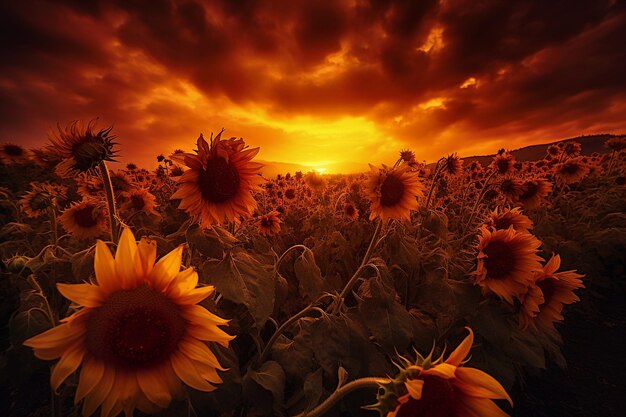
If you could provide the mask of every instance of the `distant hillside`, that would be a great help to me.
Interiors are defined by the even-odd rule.
[[[581,153],[584,155],[589,155],[595,152],[602,153],[610,151],[604,147],[604,142],[608,139],[621,136],[622,135],[602,134],[597,135],[581,136],[543,144],[528,146],[518,149],[510,151],[518,161],[533,161],[541,159],[546,155],[546,150],[548,146],[561,142],[575,141],[581,144]],[[462,158],[467,164],[473,161],[477,161],[484,165],[488,165],[492,160],[495,154],[479,156],[473,156]]]
[[[291,163],[268,161],[264,161],[260,160],[259,162],[265,165],[262,169],[261,172],[262,175],[267,178],[274,177],[279,174],[284,174],[288,173],[295,174],[296,171],[301,171],[305,173],[311,170],[312,168],[307,166]]]

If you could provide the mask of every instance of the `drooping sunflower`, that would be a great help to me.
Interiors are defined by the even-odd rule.
[[[33,182],[31,185],[31,190],[20,199],[20,205],[25,214],[31,217],[38,217],[46,214],[50,208],[56,207],[57,201],[67,194],[67,188],[61,185],[46,183],[39,183]]]
[[[475,277],[475,283],[481,286],[484,292],[492,292],[509,303],[513,305],[513,298],[519,298],[526,292],[527,288],[533,281],[534,274],[541,269],[540,258],[537,254],[541,242],[532,235],[524,232],[518,232],[511,226],[505,230],[491,230],[482,226],[478,244],[477,268],[473,273]]]
[[[589,172],[589,167],[581,161],[580,157],[568,160],[555,166],[555,173],[557,177],[561,179],[565,184],[570,184],[580,182]]]
[[[179,207],[188,213],[204,227],[228,221],[240,222],[240,216],[248,217],[256,206],[256,202],[251,193],[259,188],[259,185],[263,180],[259,173],[263,165],[252,160],[260,148],[247,149],[243,139],[221,139],[221,132],[211,140],[210,146],[202,136],[198,137],[196,155],[188,153],[180,153],[170,156],[176,161],[189,167],[178,179],[179,188],[171,198],[181,200]]]
[[[56,284],[60,293],[82,308],[55,327],[24,342],[26,346],[32,347],[36,356],[44,361],[60,358],[51,375],[51,386],[55,391],[64,380],[82,365],[75,397],[75,404],[84,399],[82,414],[89,417],[101,406],[101,416],[112,417],[123,411],[130,417],[136,408],[147,413],[154,413],[168,407],[172,398],[180,398],[183,394],[182,383],[201,391],[213,391],[222,380],[216,370],[223,370],[217,358],[205,342],[217,343],[227,346],[232,337],[218,327],[228,322],[196,304],[212,294],[214,288],[210,286],[196,288],[199,275],[191,268],[181,270],[182,245],[156,262],[156,245],[144,238],[137,244],[130,228],[123,231],[114,259],[105,243],[98,241],[96,245],[95,264],[96,283],[70,284]]]
[[[84,199],[80,202],[75,202],[68,208],[63,211],[62,215],[58,219],[65,230],[77,238],[85,240],[99,237],[103,232],[107,230],[107,218],[103,204],[97,200],[89,199]]]
[[[21,164],[29,161],[30,156],[30,152],[23,147],[19,145],[10,143],[4,143],[0,145],[0,162],[7,164],[10,163],[14,163]]]
[[[259,233],[266,236],[271,236],[275,235],[279,233],[281,229],[281,221],[279,218],[279,212],[275,210],[267,214],[263,215],[258,218],[256,223],[258,228]]]
[[[442,168],[442,172],[446,175],[450,176],[454,176],[458,175],[462,172],[463,160],[455,154],[448,155],[443,162]]]
[[[503,152],[499,153],[494,157],[492,162],[490,166],[497,171],[499,175],[505,175],[511,172],[515,163],[515,159],[513,155],[508,151]]]
[[[62,161],[56,167],[56,174],[63,178],[71,178],[81,173],[93,174],[102,161],[112,161],[116,151],[114,147],[117,143],[113,142],[116,137],[110,134],[113,127],[106,128],[97,132],[94,130],[98,119],[94,119],[85,126],[81,121],[73,121],[64,129],[58,126],[58,133],[51,131],[48,139],[53,143],[47,148]]]
[[[552,185],[550,182],[543,179],[526,180],[523,184],[524,191],[519,195],[517,201],[527,210],[531,210],[540,207],[552,190]]]
[[[414,152],[408,149],[402,149],[400,153],[400,158],[403,162],[408,164],[412,164],[416,163],[416,157]]]
[[[149,215],[154,215],[161,216],[155,211],[156,201],[156,197],[146,189],[142,188],[134,189],[128,192],[127,197],[127,201],[123,203],[120,207],[123,210],[131,212],[143,212]]]
[[[486,220],[485,225],[489,227],[492,227],[497,230],[506,230],[512,226],[517,232],[529,232],[529,230],[533,228],[533,223],[531,219],[522,213],[519,207],[516,207],[512,209],[497,210],[497,208],[492,212]]]
[[[553,255],[540,271],[536,272],[534,276],[534,283],[529,287],[528,292],[523,296],[519,314],[520,326],[523,330],[529,326],[536,327],[540,325],[553,329],[554,323],[563,320],[562,311],[564,306],[580,300],[573,290],[584,288],[582,281],[583,275],[577,273],[573,270],[557,272],[561,264],[560,255]]]
[[[385,417],[508,417],[508,415],[492,401],[499,399],[506,400],[513,406],[512,400],[500,383],[487,373],[478,369],[463,366],[464,359],[468,356],[473,343],[474,336],[471,328],[466,328],[470,333],[445,361],[437,360],[432,363],[428,361],[409,366],[403,371],[405,394],[397,398],[395,408],[387,413]]]
[[[407,165],[401,165],[396,168],[390,168],[385,165],[380,168],[375,167],[370,164],[370,171],[369,176],[365,184],[365,188],[364,192],[371,202],[370,211],[371,209],[370,221],[379,216],[383,222],[389,219],[409,219],[411,210],[418,209],[417,197],[421,197],[423,193],[423,188],[417,173],[409,171]]]

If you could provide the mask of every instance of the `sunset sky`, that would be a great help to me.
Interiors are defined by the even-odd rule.
[[[392,163],[402,148],[414,149],[419,159],[430,161],[453,151],[465,156],[586,134],[626,132],[626,11],[623,1],[583,0],[542,1],[474,0],[414,0],[392,1],[337,0],[283,1],[226,0],[209,2],[164,0],[104,1],[5,1],[0,3],[0,140],[35,147],[46,143],[48,130],[76,119],[100,118],[100,127],[112,124],[121,144],[122,161],[153,167],[157,153],[168,154],[177,148],[192,150],[198,135],[226,129],[225,136],[243,137],[249,145],[262,147],[258,159],[299,164],[332,172],[352,172],[366,169],[367,163]]]

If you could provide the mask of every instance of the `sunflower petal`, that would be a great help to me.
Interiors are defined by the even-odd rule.
[[[156,242],[149,240],[143,237],[138,244],[137,255],[135,259],[135,270],[137,275],[140,279],[144,279],[148,276],[154,265],[156,259],[156,255],[157,251]]]
[[[473,331],[468,327],[465,328],[469,331],[469,334],[454,351],[453,351],[445,362],[446,363],[456,366],[459,366],[463,360],[467,357],[473,344],[474,336]]]
[[[172,366],[177,376],[186,384],[191,387],[201,391],[210,392],[217,388],[210,384],[203,378],[202,378],[190,359],[186,355],[177,352],[172,355],[171,360]]]
[[[167,385],[162,376],[162,372],[158,369],[151,369],[140,372],[137,375],[137,381],[141,389],[148,399],[148,400],[162,408],[166,408],[169,404],[172,398],[171,394],[169,392]]]
[[[134,236],[130,228],[126,227],[123,231],[119,241],[115,257],[115,267],[116,273],[122,284],[122,288],[132,288],[136,283],[135,262],[135,258],[137,251],[137,244]]]
[[[109,291],[115,288],[116,284],[115,263],[114,259],[109,249],[105,243],[99,240],[96,243],[94,266],[96,278],[99,285],[105,290]]]
[[[104,295],[98,286],[86,283],[82,284],[71,284],[57,283],[57,288],[64,297],[81,306],[92,308],[100,307],[102,304],[104,299]]]
[[[82,412],[83,416],[91,416],[109,395],[110,392],[116,379],[116,373],[114,368],[108,366],[105,370],[101,380],[85,399]]]
[[[74,404],[77,404],[84,398],[93,391],[103,378],[105,368],[103,362],[90,358],[85,360],[85,362],[82,367],[80,374],[78,386],[76,392]]]
[[[81,345],[78,344],[64,353],[59,361],[55,366],[52,372],[51,379],[51,385],[54,391],[56,392],[61,383],[80,366],[84,356],[85,351]]]
[[[493,399],[506,399],[512,406],[513,404],[512,400],[506,391],[498,381],[486,373],[478,369],[462,367],[458,367],[455,374],[457,379],[456,384],[466,394],[470,396]]]
[[[405,386],[410,396],[416,400],[420,400],[422,395],[422,391],[424,383],[424,381],[419,379],[411,379],[413,380],[408,380],[405,382]]]
[[[181,245],[160,259],[149,274],[149,279],[156,289],[165,290],[176,276],[179,273],[182,261],[183,246]]]

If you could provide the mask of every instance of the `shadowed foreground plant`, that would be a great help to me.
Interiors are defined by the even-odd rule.
[[[52,371],[51,384],[54,391],[82,365],[75,398],[76,404],[84,399],[82,414],[89,417],[101,405],[101,416],[115,416],[123,411],[130,417],[136,408],[147,413],[153,413],[168,407],[173,397],[180,398],[183,394],[182,382],[197,390],[212,391],[223,381],[216,370],[224,370],[205,342],[219,343],[225,346],[233,338],[218,327],[228,322],[196,304],[213,293],[214,288],[210,286],[196,288],[199,276],[191,267],[180,272],[183,246],[179,246],[156,263],[156,245],[144,238],[137,244],[131,230],[127,228],[123,231],[114,259],[105,243],[98,241],[96,245],[95,262],[96,283],[70,284],[57,284],[58,292],[82,308],[62,321],[60,325],[25,341],[24,345],[32,347],[36,356],[44,360],[60,359]]]

